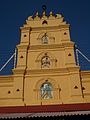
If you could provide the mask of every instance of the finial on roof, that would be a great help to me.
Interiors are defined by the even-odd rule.
[[[61,18],[62,16],[60,14],[56,14],[56,18]]]
[[[46,16],[46,12],[44,11],[43,10],[42,16]]]
[[[39,16],[38,12],[37,11],[35,16]]]
[[[46,5],[43,5],[42,7],[43,11],[42,15],[42,19],[47,19],[46,12]]]
[[[55,17],[52,11],[51,10],[49,17],[49,19],[54,19]]]
[[[46,5],[43,5],[42,7],[43,11],[42,16],[45,17],[46,15]]]
[[[43,16],[46,16],[46,5],[42,5],[43,12]]]
[[[42,8],[45,13],[46,11],[46,5],[42,5]]]
[[[33,20],[32,16],[30,16],[29,15],[28,20]]]
[[[36,12],[35,17],[34,19],[38,19],[36,20],[40,19],[39,14],[40,13]]]
[[[51,16],[53,16],[53,12],[51,10],[50,15]]]

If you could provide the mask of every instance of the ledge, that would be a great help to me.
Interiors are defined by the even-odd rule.
[[[70,112],[75,111],[90,111],[90,103],[79,103],[77,104],[63,104],[59,105],[61,104],[57,105],[59,104],[55,105],[38,105],[34,106],[36,105],[32,106],[18,106],[12,107],[14,106],[10,107],[12,106],[4,107],[0,107],[0,113],[31,113],[35,112],[33,113],[46,112],[68,112],[72,111]]]

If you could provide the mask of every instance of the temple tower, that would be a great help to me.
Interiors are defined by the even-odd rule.
[[[52,11],[47,16],[45,11],[44,9],[41,16],[40,16],[38,12],[33,16],[29,16],[27,19],[25,24],[20,28],[21,32],[20,37],[20,44],[17,45],[18,52],[17,57],[17,63],[16,68],[13,69],[13,74],[11,75],[4,76],[0,76],[0,106],[23,106],[52,105],[70,104],[85,103],[90,103],[90,71],[81,71],[79,66],[76,63],[74,52],[74,42],[71,41],[70,33],[69,29],[70,25],[64,21],[64,19],[61,14],[58,14],[54,15]]]
[[[14,80],[15,86],[14,84],[15,90],[20,88],[20,90],[19,94],[15,91],[14,95],[15,94],[18,98],[18,94],[23,100],[25,105],[34,105],[55,104],[63,104],[82,102],[83,100],[79,70],[79,66],[76,65],[75,57],[74,52],[74,43],[71,41],[69,29],[69,24],[68,24],[63,20],[64,18],[59,14],[54,15],[53,12],[50,12],[49,16],[47,16],[45,11],[44,10],[41,17],[40,17],[38,12],[36,13],[34,17],[30,16],[28,18],[25,23],[21,29],[21,40],[19,45],[17,45],[18,51],[18,59],[16,68],[13,70],[14,74]]]

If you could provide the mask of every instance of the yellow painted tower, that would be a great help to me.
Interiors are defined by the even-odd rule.
[[[90,103],[90,71],[80,71],[80,67],[76,63],[74,52],[74,42],[71,41],[69,27],[70,25],[66,23],[63,19],[63,17],[59,14],[54,15],[51,11],[48,17],[45,11],[44,10],[41,17],[39,17],[38,11],[34,17],[31,16],[30,15],[21,29],[21,37],[20,44],[17,45],[18,52],[16,69],[15,67],[13,70],[13,75],[5,76],[0,76],[0,106],[20,106],[45,105],[63,104],[84,103]]]

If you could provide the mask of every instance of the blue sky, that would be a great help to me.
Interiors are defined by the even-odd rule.
[[[57,13],[63,14],[61,15],[64,16],[65,21],[70,24],[70,32],[72,41],[73,41],[77,44],[79,49],[90,59],[90,0],[1,0],[0,3],[0,69],[2,66],[13,53],[16,46],[20,41],[20,27],[23,26],[24,23],[28,16],[34,15],[36,12],[37,11],[38,11],[40,15],[42,12],[42,6],[44,3],[47,7],[47,13],[48,15],[50,11],[53,11],[55,15]],[[89,63],[83,58],[79,55],[81,68],[82,70],[86,69],[89,70],[90,68],[90,63]],[[11,61],[8,65],[0,74],[10,74],[13,66],[13,61]]]

